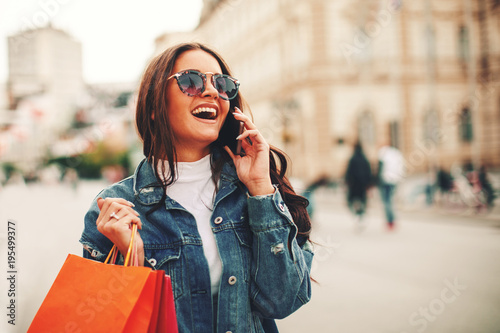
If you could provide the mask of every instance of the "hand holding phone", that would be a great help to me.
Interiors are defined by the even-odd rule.
[[[232,111],[230,111],[227,116],[226,120],[219,134],[219,139],[223,146],[228,146],[231,151],[234,155],[239,155],[244,154],[240,140],[235,139],[244,132],[245,128],[244,123],[235,119]]]

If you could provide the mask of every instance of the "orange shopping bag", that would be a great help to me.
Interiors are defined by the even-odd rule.
[[[67,333],[102,332],[108,333],[121,332],[133,333],[178,332],[170,278],[166,276],[164,271],[154,271],[149,268],[143,267],[128,266],[132,246],[130,246],[124,266],[110,265],[83,258],[70,254],[67,258],[29,328],[28,333],[46,332]],[[111,255],[116,259],[117,250],[113,248]]]

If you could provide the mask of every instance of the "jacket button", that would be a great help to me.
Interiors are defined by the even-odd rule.
[[[223,218],[219,216],[220,217],[217,217],[214,221],[215,224],[220,224],[223,220]]]
[[[283,204],[281,202],[279,205],[280,210],[283,212],[285,211],[285,208]]]
[[[231,276],[228,281],[229,284],[232,285],[233,285],[237,282],[237,278],[235,276]]]
[[[156,259],[152,258],[147,261],[151,264],[151,266],[155,267],[155,266],[157,263]]]

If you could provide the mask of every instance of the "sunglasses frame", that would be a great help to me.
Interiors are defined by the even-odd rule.
[[[166,80],[169,80],[175,77],[179,88],[183,93],[187,95],[192,97],[197,96],[201,94],[205,91],[207,84],[207,74],[211,74],[211,82],[214,87],[217,91],[219,97],[225,100],[232,100],[238,95],[240,83],[238,80],[226,74],[217,74],[210,72],[202,73],[196,70],[184,70],[173,74]],[[187,74],[193,74],[197,75],[202,78],[203,86],[201,90],[198,94],[194,95],[189,93],[182,88],[179,82],[179,78],[183,75]],[[222,96],[215,85],[216,79],[221,77],[225,77],[224,78],[228,79],[234,83],[236,88],[236,93],[233,97],[229,98]]]

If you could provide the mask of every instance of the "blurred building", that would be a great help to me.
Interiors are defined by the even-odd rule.
[[[177,42],[195,40],[212,44],[232,66],[233,74],[242,82],[241,91],[249,103],[259,128],[272,144],[282,148],[292,157],[294,175],[311,181],[321,175],[342,177],[354,143],[360,139],[369,158],[375,165],[378,147],[389,142],[402,149],[409,174],[425,172],[430,167],[450,168],[452,164],[485,164],[495,168],[500,168],[500,24],[500,2],[487,0],[442,0],[438,1],[364,0],[289,0],[281,1],[205,0],[199,27],[190,34],[166,34],[157,38],[156,53]]]
[[[0,158],[7,149],[8,145],[8,136],[4,133],[6,130],[6,123],[8,122],[7,117],[8,113],[7,112],[7,98],[6,89],[4,85],[0,83]],[[2,181],[2,177],[0,174],[0,182]]]
[[[8,102],[7,97],[6,88],[4,84],[0,83],[0,110],[6,109],[7,107]]]
[[[108,147],[110,152],[121,152],[126,151],[138,143],[134,119],[136,82],[122,82],[118,83],[100,83],[87,85],[86,103],[82,103],[82,107],[77,113],[73,121],[72,128],[67,133],[66,140],[81,141],[87,142],[88,148],[78,151],[72,152],[72,154],[80,154],[89,151],[88,147],[92,146],[102,142]],[[53,151],[54,155],[72,155],[61,151]]]
[[[47,26],[42,28],[20,32],[8,38],[9,62],[8,90],[11,109],[15,109],[21,101],[37,96],[42,96],[48,101],[46,110],[41,110],[49,123],[57,128],[64,128],[72,117],[78,100],[84,90],[84,84],[82,74],[82,45],[64,31]]]
[[[8,148],[4,150],[2,160],[23,165],[27,169],[33,169],[46,156],[48,149],[70,125],[78,108],[78,104],[85,91],[82,75],[82,51],[81,44],[64,31],[49,26],[41,28],[23,31],[8,37],[8,79],[6,88],[8,100],[7,110],[2,111],[2,136],[8,139]]]

